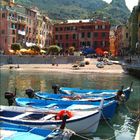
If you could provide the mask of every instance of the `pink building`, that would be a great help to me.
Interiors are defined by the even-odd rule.
[[[20,43],[24,48],[26,47],[30,47],[34,45],[37,45],[42,48],[42,47],[46,47],[52,43],[52,30],[53,30],[51,22],[48,18],[43,15],[41,15],[40,21],[41,25],[42,26],[38,27],[38,16],[39,11],[36,7],[34,8],[27,8],[21,5],[15,4],[14,2],[2,0],[0,3],[1,4],[0,15],[0,51],[6,53],[6,54],[10,52],[8,51],[11,50],[11,44],[16,43]],[[39,39],[38,36],[41,37],[39,41]]]

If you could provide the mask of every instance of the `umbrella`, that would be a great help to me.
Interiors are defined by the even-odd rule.
[[[20,52],[27,52],[29,50],[22,48],[24,49],[20,49]]]
[[[42,53],[46,53],[46,51],[41,49],[40,52]]]
[[[104,53],[102,49],[101,48],[97,48],[96,50],[96,54],[101,55],[105,54]]]
[[[14,53],[16,51],[12,50],[9,50],[10,53]]]
[[[104,54],[108,54],[108,51],[104,51]]]

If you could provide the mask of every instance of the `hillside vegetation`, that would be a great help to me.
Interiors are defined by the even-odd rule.
[[[93,18],[105,19],[110,20],[113,25],[114,25],[126,22],[129,16],[130,16],[130,12],[127,7],[125,1],[126,0],[111,0],[113,1],[109,4],[101,0],[15,0],[15,2],[31,7],[34,6],[38,7],[42,12],[47,13],[50,18],[56,20],[78,19]]]

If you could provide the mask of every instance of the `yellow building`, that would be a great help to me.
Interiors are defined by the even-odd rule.
[[[115,33],[113,29],[112,31],[111,29],[109,38],[110,42],[110,46],[109,51],[111,52],[112,56],[115,56],[115,51],[116,53],[115,48]]]

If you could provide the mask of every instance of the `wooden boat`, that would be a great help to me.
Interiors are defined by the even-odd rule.
[[[83,101],[79,100],[80,101],[72,100],[42,100],[38,99],[24,98],[16,98],[15,100],[17,105],[20,106],[28,106],[36,108],[41,108],[42,110],[42,108],[50,110],[59,110],[57,111],[65,109],[66,110],[92,110],[97,109],[100,105],[100,103],[102,99],[99,99],[101,100],[95,102],[95,101],[91,99],[87,100],[81,100]],[[110,119],[114,116],[117,105],[117,101],[113,100],[111,101],[104,101],[103,105],[102,116],[105,119]]]
[[[40,92],[36,92],[35,95],[37,97],[43,99],[59,100],[61,99],[62,100],[89,100],[91,99],[93,101],[97,101],[101,100],[102,97],[104,100],[108,100],[115,99],[116,95],[115,93],[108,93],[104,92],[106,93],[103,92],[99,94],[89,94],[91,93],[83,94],[77,94],[79,93],[73,94],[64,94],[64,92],[60,94],[56,94],[45,92],[44,92],[38,91]]]
[[[95,132],[97,129],[101,115],[102,105],[103,105],[103,101],[102,101],[99,108],[96,109],[91,111],[69,111],[65,110],[57,111],[56,110],[52,111],[48,111],[30,108],[25,107],[11,106],[0,106],[0,121],[8,122],[20,125],[28,126],[32,127],[36,127],[46,129],[54,129],[61,125],[62,121],[62,118],[67,117],[66,124],[66,128],[70,129],[77,133],[87,134]]]
[[[30,139],[43,140],[50,139],[54,140],[58,140],[66,138],[66,140],[70,139],[70,138],[74,132],[70,131],[68,134],[68,131],[66,136],[65,134],[67,133],[63,130],[59,129],[52,130],[54,131],[48,129],[48,130],[43,129],[34,127],[33,128],[28,126],[20,125],[20,126],[16,124],[8,123],[4,122],[0,122],[0,140],[32,140]]]
[[[117,90],[107,89],[102,89],[104,90],[96,89],[84,89],[78,88],[64,87],[60,87],[59,89],[60,93],[71,95],[79,94],[82,95],[95,95],[100,94],[97,96],[103,95],[103,96],[108,94],[112,94],[111,93],[115,95],[117,99],[118,98],[121,98],[117,96],[121,96],[121,95],[125,97],[125,101],[127,101],[129,99],[131,91],[132,91],[132,87],[133,81],[130,86],[131,87],[129,87],[125,89],[124,90],[122,85],[122,88],[120,90],[116,89]],[[109,97],[108,99],[110,99]]]
[[[96,65],[96,67],[100,68],[104,68],[104,62],[98,62]]]
[[[102,98],[105,100],[115,100],[119,102],[123,102],[128,100],[131,92],[132,91],[131,87],[132,87],[132,83],[131,86],[127,88],[125,89],[123,89],[123,85],[121,90],[110,90],[112,89],[107,90],[91,89],[72,88],[68,87],[61,87],[59,90],[59,93],[58,91],[56,92],[57,89],[55,88],[58,88],[58,84],[54,89],[55,89],[54,91],[55,94],[46,92],[42,92],[40,91],[35,93],[35,96],[38,98],[44,99],[59,100],[65,99],[66,100],[79,100],[79,101],[83,100],[87,100],[98,101]]]

